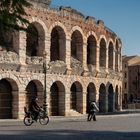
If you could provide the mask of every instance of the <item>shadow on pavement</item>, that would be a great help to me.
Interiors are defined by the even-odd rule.
[[[2,134],[0,136],[0,140],[34,140],[140,140],[140,132],[124,132],[106,131],[87,131],[69,130],[27,130],[29,131],[24,131],[24,133],[19,131],[18,134],[8,134],[10,135],[4,134],[6,135]]]

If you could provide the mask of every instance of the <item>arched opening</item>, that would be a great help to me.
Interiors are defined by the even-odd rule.
[[[103,83],[100,85],[99,92],[99,111],[102,112],[106,112],[107,111],[106,108],[106,88],[104,84]]]
[[[108,57],[109,55],[108,60],[108,64],[110,69],[113,69],[113,45],[111,41],[109,44]]]
[[[76,31],[74,31],[71,37],[71,57],[78,60],[82,63],[83,61],[83,38],[81,34],[77,29]]]
[[[53,83],[50,90],[50,115],[53,116],[65,115],[65,89],[63,84],[59,81],[58,81],[54,83]]]
[[[25,98],[26,102],[26,103],[27,108],[30,102],[33,97],[37,97],[38,99],[38,103],[41,107],[43,105],[44,101],[44,93],[43,86],[41,82],[37,80],[32,80],[34,81],[30,81],[27,86],[26,89],[26,100]]]
[[[118,40],[117,42],[116,40],[116,47],[115,60],[115,70],[118,71],[118,60],[119,56],[118,58],[119,52]]]
[[[12,61],[16,61],[18,64],[19,58],[18,56],[19,52],[19,32],[17,31],[0,31],[0,52],[2,52],[0,56],[1,57],[3,58],[0,60],[4,61],[5,61],[5,60],[10,62]]]
[[[82,93],[83,93],[82,85],[78,82],[77,81],[73,83],[70,90],[71,90],[70,99],[70,109],[74,110],[78,112],[82,113],[83,107],[82,108],[83,97]]]
[[[86,108],[88,112],[88,110],[90,101],[96,101],[96,89],[94,83],[89,83],[88,87],[87,88],[87,108]]]
[[[87,43],[87,64],[96,65],[96,48],[97,44],[96,46],[96,40],[94,36],[92,35],[91,34],[88,38]]]
[[[30,102],[33,97],[37,97],[37,88],[36,84],[32,81],[30,82],[29,83],[26,88],[26,106],[28,106]]]
[[[118,102],[119,98],[119,94],[118,91],[119,93],[118,88],[118,84],[115,89],[115,110],[119,110],[119,100]]]
[[[114,92],[112,84],[110,84],[108,90],[108,112],[113,112],[114,110]]]
[[[54,28],[53,29],[51,33],[51,46],[50,51],[51,55],[50,58],[51,56],[51,61],[53,61],[60,60],[65,62],[66,50],[66,38],[64,30],[62,28],[58,26],[57,26]]]
[[[26,38],[27,36],[26,43],[26,55],[31,57],[36,56],[43,56],[43,54],[45,47],[45,33],[43,28],[39,23],[35,22],[33,23],[32,23],[28,26],[27,31]]]
[[[13,100],[12,92],[13,90],[11,85],[10,82],[5,79],[1,79],[3,80],[0,80],[0,119],[9,119],[13,118],[12,109],[13,109],[12,106],[13,102],[12,98]]]
[[[0,44],[1,50],[5,50],[9,51],[13,49],[13,39],[14,35],[13,37],[13,32],[7,31],[2,32],[1,30],[0,35]]]
[[[100,67],[106,67],[106,43],[104,39],[101,39],[100,44]]]

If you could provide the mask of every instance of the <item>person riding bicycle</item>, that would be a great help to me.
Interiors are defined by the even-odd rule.
[[[40,107],[37,102],[38,100],[38,98],[37,97],[33,97],[31,100],[30,104],[29,105],[29,110],[34,116],[34,120],[37,121],[40,109]]]
[[[93,101],[91,102],[90,102],[88,114],[88,116],[87,120],[90,121],[91,119],[92,117],[95,122],[96,120],[96,111],[99,111],[99,109],[94,101]]]

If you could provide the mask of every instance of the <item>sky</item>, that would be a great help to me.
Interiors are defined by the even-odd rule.
[[[63,6],[69,6],[77,10],[86,16],[91,16],[95,18],[97,20],[103,20],[105,25],[106,26],[116,33],[119,38],[121,38],[123,44],[122,55],[129,55],[127,56],[134,55],[139,55],[140,57],[140,0],[52,0],[52,1],[51,5],[56,7]]]

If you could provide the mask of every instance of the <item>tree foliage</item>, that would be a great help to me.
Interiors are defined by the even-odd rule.
[[[29,22],[26,18],[27,14],[25,10],[25,8],[29,7],[32,5],[26,0],[0,0],[0,29],[1,31],[18,30],[26,30],[26,25],[30,24],[29,23]]]

